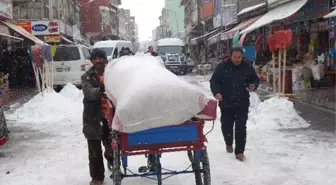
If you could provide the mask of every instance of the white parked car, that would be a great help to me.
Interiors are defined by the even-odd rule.
[[[56,89],[60,89],[68,83],[71,83],[78,87],[81,87],[81,77],[92,65],[90,58],[90,53],[89,48],[83,45],[60,45],[57,46],[54,58],[54,86]]]

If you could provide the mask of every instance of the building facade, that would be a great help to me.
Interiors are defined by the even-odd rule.
[[[165,0],[165,10],[167,14],[168,25],[169,37],[173,37],[171,36],[177,37],[179,37],[184,34],[180,32],[184,32],[184,8],[180,6],[181,0]]]
[[[28,32],[36,36],[40,39],[46,42],[55,43],[62,43],[63,41],[66,43],[73,43],[75,39],[81,39],[80,30],[80,6],[76,0],[41,0],[37,1],[19,0],[13,0],[13,19],[15,20],[15,24],[22,27]]]
[[[88,0],[80,0],[81,8],[81,17],[82,25],[81,29],[82,33],[86,35],[90,39],[91,43],[101,40],[111,39],[114,40],[119,39],[118,33],[119,29],[118,25],[119,21],[117,13],[118,11],[118,5],[121,5],[121,0],[96,0],[91,2]]]
[[[124,39],[126,39],[127,33],[127,28],[128,20],[126,16],[126,9],[119,8],[121,9],[118,10],[118,14],[119,26],[118,25],[119,32],[119,36]],[[128,12],[130,11],[128,10],[127,10]]]

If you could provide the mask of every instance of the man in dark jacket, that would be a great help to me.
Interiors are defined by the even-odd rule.
[[[147,52],[144,53],[146,54],[147,53],[151,53],[151,55],[155,57],[158,56],[158,53],[154,51],[153,46],[149,46]]]
[[[83,102],[84,106],[83,117],[83,132],[86,138],[88,143],[89,159],[89,164],[90,174],[92,178],[90,185],[98,185],[103,184],[104,178],[104,168],[103,155],[102,150],[101,143],[103,143],[105,150],[104,156],[108,161],[112,161],[112,153],[110,137],[110,130],[107,122],[104,116],[102,109],[102,105],[105,99],[103,98],[105,90],[102,78],[107,61],[106,53],[102,50],[98,49],[93,49],[91,53],[91,62],[93,63],[93,67],[89,69],[86,73],[82,75],[81,80],[83,91],[84,97]]]
[[[225,57],[221,63],[216,68],[210,81],[211,90],[216,99],[219,101],[219,106],[221,110],[221,125],[222,131],[226,145],[227,152],[232,153],[233,151],[233,128],[235,123],[235,138],[236,142],[235,153],[237,160],[244,161],[244,153],[246,141],[246,124],[248,117],[248,112],[250,103],[249,100],[249,92],[256,90],[259,84],[259,80],[257,75],[250,63],[242,57],[243,53],[242,49],[238,48],[233,48],[231,55],[231,57]]]

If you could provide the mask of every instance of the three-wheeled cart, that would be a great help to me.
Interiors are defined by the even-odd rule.
[[[123,133],[115,131],[112,131],[112,137],[113,159],[111,166],[112,175],[110,176],[113,181],[114,185],[121,185],[122,179],[128,177],[144,177],[156,180],[158,185],[162,185],[162,181],[172,176],[180,174],[194,173],[195,177],[196,185],[211,185],[211,180],[209,158],[205,144],[206,140],[206,135],[213,129],[214,121],[216,117],[217,101],[211,100],[202,112],[184,123],[178,125],[155,128],[133,133]],[[163,153],[176,152],[180,152],[184,150],[187,154],[191,164],[186,170],[178,171],[165,169],[161,164],[160,160]],[[139,167],[139,173],[134,173],[128,169],[128,156],[134,156],[137,155],[143,155],[151,160],[151,166]],[[204,134],[205,121],[212,121],[212,128],[208,133]]]

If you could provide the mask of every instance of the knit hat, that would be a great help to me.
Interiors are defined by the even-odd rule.
[[[95,59],[99,59],[98,58],[107,60],[106,52],[103,50],[98,48],[94,48],[91,52],[91,56],[90,59],[91,61]]]

